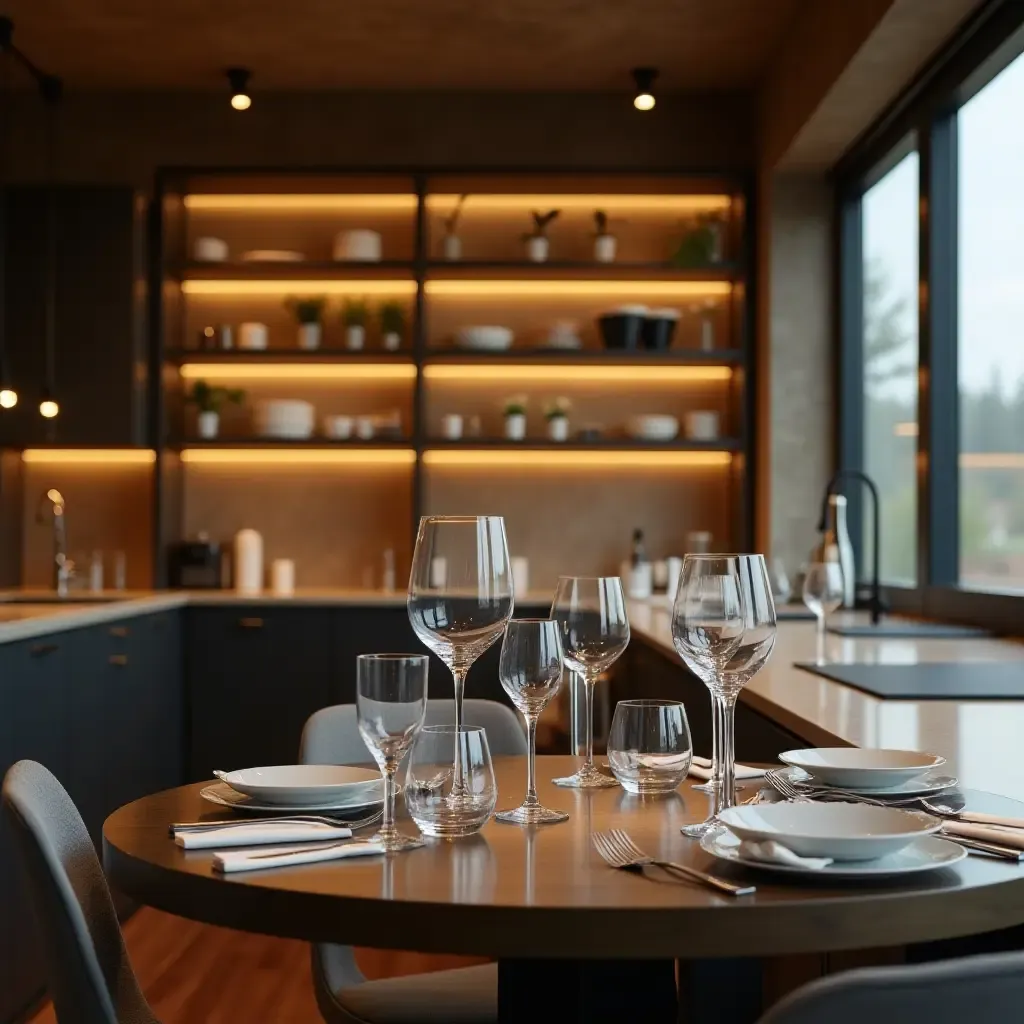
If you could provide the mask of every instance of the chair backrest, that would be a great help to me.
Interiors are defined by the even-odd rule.
[[[2,805],[25,868],[33,906],[44,946],[50,992],[60,1024],[151,1024],[156,1021],[140,990],[125,951],[122,935],[107,884],[91,840],[76,807],[57,779],[42,765],[28,760],[12,765],[3,782]]]
[[[761,1024],[862,1024],[866,1021],[893,1022],[925,1021],[929,1024],[1000,1024],[1019,1019],[1024,1005],[1024,952],[1011,952],[906,966],[857,969],[810,983],[788,996],[761,1018]]]
[[[327,707],[316,712],[305,722],[300,745],[299,763],[316,764],[352,764],[373,763],[373,759],[358,730],[355,703]],[[498,702],[482,699],[465,699],[463,705],[464,724],[485,727],[491,756],[518,755],[527,753],[526,737],[517,716],[510,708]],[[424,724],[439,725],[454,723],[454,701],[449,699],[428,699]]]

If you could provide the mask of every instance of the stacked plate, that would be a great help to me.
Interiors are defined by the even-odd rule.
[[[201,792],[202,799],[240,811],[257,812],[348,812],[378,805],[383,802],[383,783],[378,770],[357,767],[324,765],[289,765],[252,768],[230,772],[214,772],[220,782],[206,787]]]
[[[313,435],[315,424],[315,408],[311,403],[299,400],[275,400],[260,401],[256,407],[255,424],[257,434],[261,437],[287,439],[308,439]]]

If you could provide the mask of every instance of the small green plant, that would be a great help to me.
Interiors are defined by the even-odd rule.
[[[526,395],[514,395],[505,399],[503,410],[506,417],[518,415],[525,415],[527,411],[527,405],[528,401]]]
[[[286,299],[285,306],[292,312],[299,324],[313,324],[321,322],[327,302],[326,297],[298,297]]]
[[[364,297],[363,299],[347,299],[343,302],[341,316],[343,324],[347,327],[361,327],[365,326],[369,317],[369,309],[367,301]]]
[[[446,236],[451,236],[455,235],[461,215],[463,206],[469,194],[461,194],[458,199],[451,213],[442,219]]]
[[[206,413],[211,412],[215,413],[220,411],[221,407],[226,403],[239,405],[245,400],[245,394],[243,390],[212,386],[204,380],[196,380],[187,396],[186,401],[195,406],[199,412]]]
[[[546,405],[544,415],[548,422],[559,419],[566,418],[571,407],[571,403],[568,398],[563,397],[559,397],[552,400]]]
[[[543,214],[537,211],[532,211],[532,216],[534,224],[533,230],[524,236],[524,239],[537,238],[543,238],[547,236],[547,230],[549,226],[559,215],[560,211],[556,209]]]
[[[699,267],[711,263],[714,249],[714,221],[707,218],[698,218],[683,235],[676,250],[671,258],[671,262],[677,267]]]
[[[396,334],[400,336],[404,334],[406,322],[405,308],[400,302],[392,300],[381,304],[378,314],[382,334]]]

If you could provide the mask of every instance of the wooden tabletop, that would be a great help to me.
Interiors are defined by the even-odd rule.
[[[401,854],[222,876],[212,872],[210,852],[183,852],[168,836],[168,823],[225,815],[198,797],[204,783],[167,791],[119,808],[104,824],[104,857],[111,884],[137,901],[195,920],[273,935],[374,947],[508,957],[563,958],[631,958],[756,956],[899,945],[977,933],[1024,923],[1024,866],[978,857],[910,881],[884,884],[780,884],[766,873],[744,873],[714,861],[678,832],[681,824],[706,816],[706,798],[686,784],[669,797],[640,799],[619,789],[576,791],[552,786],[550,778],[570,774],[574,757],[537,758],[541,802],[570,813],[569,822],[530,830],[491,821],[478,836],[456,841],[428,841],[426,847]],[[624,828],[646,852],[757,882],[757,895],[731,899],[703,887],[656,881],[607,867],[592,848],[589,833],[611,827]],[[525,788],[525,758],[496,759],[500,809],[520,802]],[[994,797],[987,809],[1022,813],[1018,803]]]

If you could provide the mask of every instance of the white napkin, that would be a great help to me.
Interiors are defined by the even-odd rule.
[[[834,859],[825,857],[808,857],[799,855],[783,845],[776,841],[764,841],[760,842],[742,841],[738,848],[739,855],[744,858],[793,867],[798,867],[813,870],[820,870],[832,864]]]
[[[260,855],[250,853],[227,851],[215,853],[213,860],[214,869],[226,873],[315,863],[353,857],[381,854],[385,852],[382,844],[375,842],[358,841],[339,845],[331,844],[324,846],[290,846],[261,851]],[[269,853],[273,856],[262,856]]]
[[[988,825],[1011,829],[1024,829],[1024,819],[964,810],[958,813],[956,820],[960,822]],[[941,797],[933,802],[940,803]]]
[[[342,839],[351,837],[353,831],[346,827],[314,822],[281,822],[273,823],[251,822],[219,828],[180,829],[175,831],[175,843],[185,849],[202,849],[323,840],[335,838]]]
[[[709,781],[711,777],[711,760],[694,755],[688,774],[704,781]],[[735,778],[740,779],[764,778],[765,770],[743,765],[735,764]]]
[[[1019,850],[1024,851],[1024,830],[990,825],[975,824],[958,821],[945,820],[942,831],[957,836],[996,843]]]

